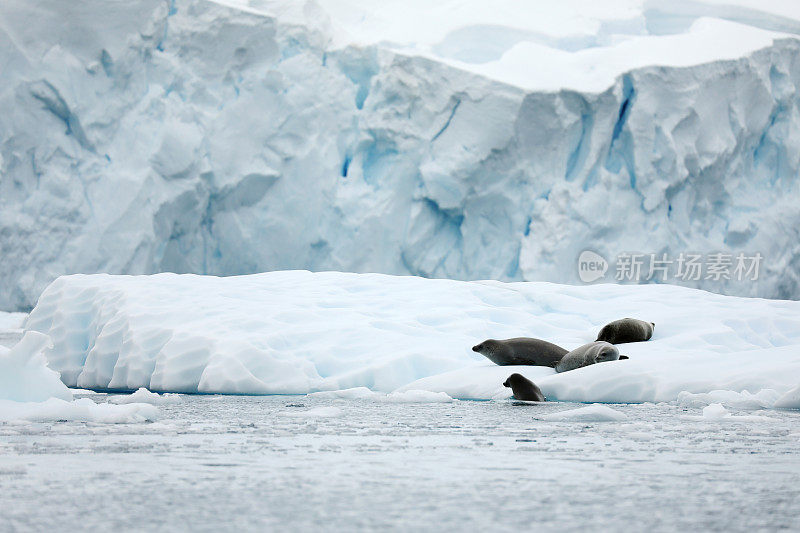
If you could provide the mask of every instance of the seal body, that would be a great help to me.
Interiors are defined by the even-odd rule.
[[[530,338],[511,338],[513,339],[499,340],[489,339],[473,347],[473,351],[480,353],[496,364],[501,366],[512,365],[546,366],[554,367],[567,352],[564,348],[540,339]]]
[[[601,362],[618,360],[620,357],[619,350],[613,345],[604,341],[596,341],[579,347],[567,353],[555,367],[556,372],[563,372],[587,366]]]
[[[507,378],[503,385],[512,389],[514,398],[523,401],[534,401],[543,402],[547,400],[538,386],[520,374],[514,373]]]
[[[626,318],[614,321],[604,326],[600,331],[596,340],[608,342],[612,344],[647,341],[652,337],[655,325],[654,323],[631,318]]]

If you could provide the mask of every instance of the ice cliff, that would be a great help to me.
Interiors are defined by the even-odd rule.
[[[42,289],[58,275],[75,272],[148,273],[166,271],[227,275],[290,268],[366,271],[466,279],[545,280],[578,284],[577,257],[588,248],[612,261],[619,253],[758,252],[765,258],[757,282],[703,279],[684,283],[730,294],[800,298],[800,207],[797,203],[800,136],[798,108],[800,8],[783,2],[620,2],[611,7],[576,1],[521,9],[512,2],[385,3],[368,9],[342,0],[225,2],[206,0],[83,1],[11,0],[0,5],[0,310],[32,308]]]

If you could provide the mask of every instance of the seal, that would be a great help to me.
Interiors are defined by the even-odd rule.
[[[564,348],[540,339],[522,337],[503,340],[489,339],[473,347],[472,350],[483,355],[499,366],[515,365],[546,366],[554,367],[567,352]]]
[[[604,326],[600,331],[596,340],[608,342],[612,344],[647,341],[651,338],[655,327],[655,323],[631,318],[626,318],[614,321]]]
[[[620,359],[619,350],[613,345],[604,341],[596,341],[581,346],[567,353],[555,367],[557,373],[563,372],[591,365],[599,362],[612,361]]]
[[[507,378],[503,385],[512,389],[514,398],[523,401],[532,401],[543,402],[547,400],[538,386],[520,374],[514,373]]]

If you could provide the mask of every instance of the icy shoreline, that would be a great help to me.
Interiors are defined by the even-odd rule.
[[[295,394],[360,387],[384,393],[422,390],[459,399],[491,399],[511,396],[501,382],[515,370],[537,383],[549,399],[585,402],[644,402],[677,400],[680,392],[696,394],[720,390],[781,395],[800,385],[800,302],[729,297],[673,286],[631,286],[601,285],[578,287],[544,283],[467,282],[381,275],[284,271],[228,278],[167,274],[144,276],[75,275],[60,278],[44,291],[25,328],[50,335],[55,346],[46,352],[49,364],[68,386],[109,390],[146,388],[160,392],[206,392],[252,394]],[[592,340],[603,323],[626,316],[640,316],[658,324],[652,341],[619,346],[631,360],[604,363],[560,374],[546,367],[498,367],[469,349],[482,339],[522,336],[545,338],[569,349]]]

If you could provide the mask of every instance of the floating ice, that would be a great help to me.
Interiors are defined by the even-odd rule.
[[[579,422],[606,421],[620,421],[628,419],[626,415],[607,406],[596,404],[570,410],[561,411],[543,416],[542,419],[549,421],[575,421]]]
[[[468,282],[382,275],[328,272],[282,271],[230,278],[168,274],[144,276],[74,275],[60,278],[47,288],[26,322],[26,328],[51,335],[55,346],[45,352],[50,365],[68,385],[88,388],[129,390],[145,387],[152,391],[263,394],[295,394],[356,389],[337,393],[346,397],[367,396],[365,388],[377,393],[428,391],[459,399],[509,398],[512,392],[501,384],[516,371],[538,384],[549,401],[610,402],[675,401],[682,394],[771,389],[781,394],[796,386],[800,368],[800,302],[729,297],[668,285],[638,286],[600,285],[580,287],[541,283]],[[570,349],[591,341],[605,322],[627,316],[641,317],[658,324],[652,341],[619,346],[631,359],[607,362],[559,374],[547,367],[500,367],[471,351],[471,347],[485,338],[539,337]],[[759,392],[755,397],[768,402],[768,393]]]
[[[161,395],[153,393],[143,387],[136,390],[133,394],[118,396],[113,396],[108,399],[109,403],[120,405],[124,404],[141,403],[156,405],[176,404],[182,401],[179,395],[167,394]]]
[[[365,387],[356,387],[352,388],[332,391],[323,391],[311,393],[307,396],[320,399],[373,399],[379,395],[381,395]]]
[[[72,393],[59,378],[59,374],[49,368],[43,351],[52,343],[47,336],[34,331],[27,331],[19,343],[10,349],[0,346],[0,421],[80,421],[104,423],[129,423],[149,421],[157,419],[158,413],[156,407],[139,403],[122,406],[98,404],[87,398],[72,401]]]
[[[20,402],[4,400],[0,400],[0,421],[24,421],[45,422],[76,421],[102,423],[139,423],[158,419],[158,409],[152,405],[140,403],[125,405],[98,404],[87,398],[78,399],[73,401],[66,401],[59,398],[51,398],[40,402]]]
[[[791,409],[800,409],[800,385],[788,391],[774,402],[774,407],[778,408]]]
[[[680,392],[677,398],[677,404],[689,407],[703,407],[715,403],[730,407],[742,409],[752,409],[771,408],[776,402],[780,395],[776,391],[769,389],[764,389],[753,395],[746,390],[741,392],[722,390],[716,390],[705,393],[694,394],[684,391]]]
[[[701,416],[686,415],[682,418],[689,420],[706,421],[743,422],[741,423],[754,422],[774,422],[776,419],[769,417],[757,415],[734,415],[727,410],[721,403],[713,403],[703,408]]]
[[[730,417],[731,415],[723,405],[719,403],[713,403],[703,408],[703,418],[710,419],[720,419]]]
[[[72,400],[72,394],[59,378],[59,374],[47,367],[47,362],[43,352],[51,343],[47,336],[34,331],[28,331],[20,342],[10,349],[0,346],[0,400],[10,400],[18,402],[39,402],[52,398],[58,398],[62,400]]]
[[[455,401],[450,396],[442,392],[434,392],[423,390],[394,391],[381,400],[390,403],[447,403]]]

